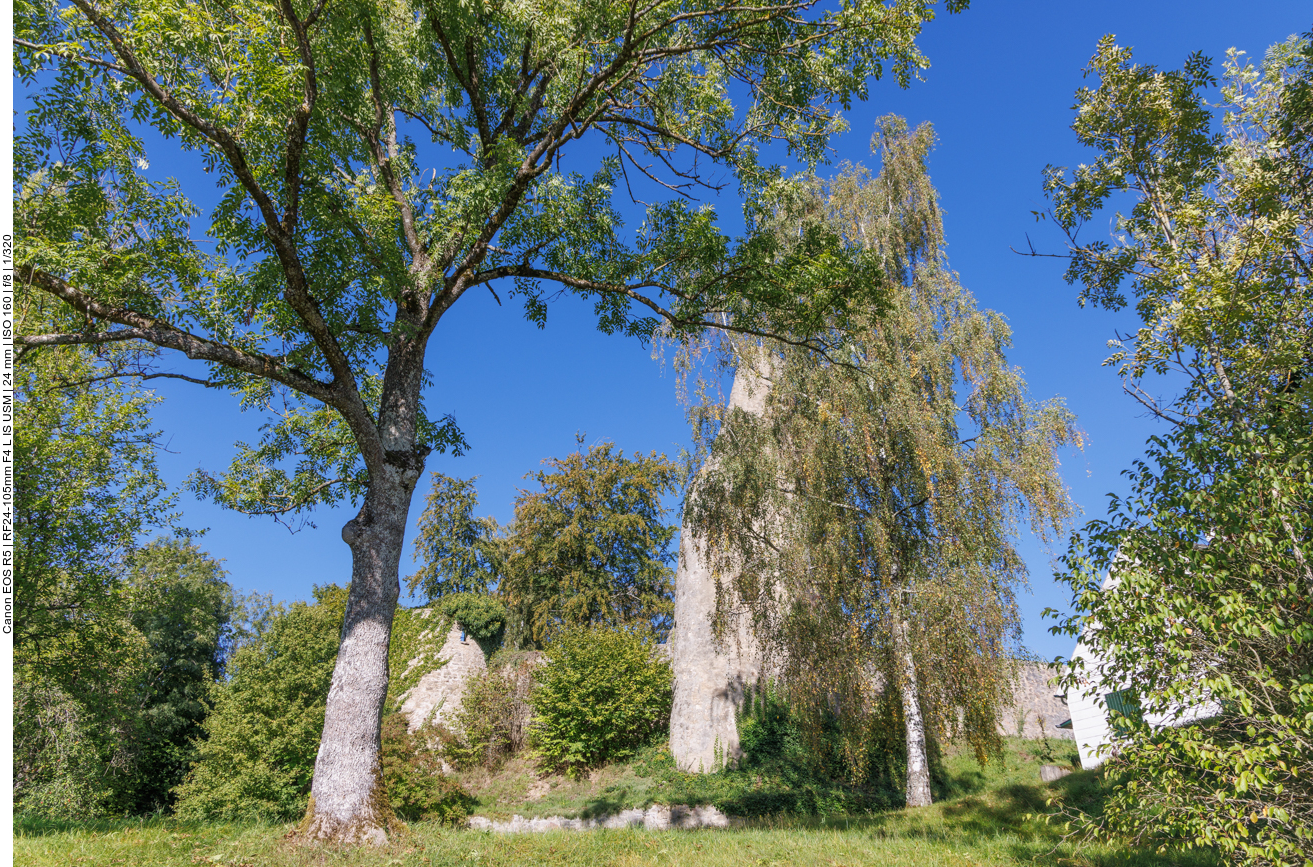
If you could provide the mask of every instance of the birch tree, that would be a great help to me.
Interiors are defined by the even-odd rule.
[[[425,370],[425,351],[447,311],[471,290],[518,302],[540,326],[558,289],[593,302],[601,330],[646,339],[660,319],[689,334],[724,314],[741,333],[809,335],[820,321],[859,302],[865,283],[851,280],[835,239],[813,236],[783,252],[769,238],[732,243],[695,197],[730,182],[751,195],[772,173],[756,158],[760,147],[779,141],[800,160],[818,159],[845,106],[886,70],[904,84],[926,63],[914,40],[936,9],[929,0],[833,5],[797,0],[764,6],[727,0],[528,2],[293,0],[125,0],[24,0],[15,7],[15,61],[31,107],[16,143],[16,270],[21,298],[46,295],[63,303],[54,329],[19,335],[21,347],[137,343],[199,362],[178,372],[145,366],[142,375],[171,374],[229,390],[270,419],[259,441],[242,448],[228,471],[197,475],[195,489],[229,508],[291,520],[319,504],[349,501],[360,508],[341,533],[352,552],[351,588],[314,776],[305,838],[383,842],[390,817],[378,783],[379,721],[387,686],[387,650],[409,503],[429,453],[466,447],[454,418],[425,412],[423,387],[464,372]],[[151,173],[146,134],[205,170],[167,181]],[[640,228],[624,228],[618,203],[636,177],[665,196],[646,209]],[[802,259],[830,264],[824,284],[797,285],[783,264]],[[207,215],[194,205],[196,183],[217,185],[220,203]],[[567,170],[575,154],[598,161],[583,174]]]
[[[723,423],[689,507],[726,579],[718,608],[744,603],[782,685],[813,739],[837,720],[853,775],[861,776],[867,736],[883,694],[895,690],[907,748],[907,804],[916,807],[931,803],[927,739],[962,734],[982,758],[998,748],[999,713],[1008,698],[1021,631],[1015,596],[1027,573],[1014,542],[1025,517],[1036,532],[1050,538],[1062,530],[1073,508],[1058,474],[1057,450],[1079,441],[1071,415],[1057,400],[1039,406],[1028,399],[1020,373],[1004,358],[1010,332],[999,314],[980,310],[947,267],[941,218],[925,165],[934,137],[928,125],[909,132],[903,120],[883,118],[873,143],[882,159],[878,176],[851,165],[825,186],[806,181],[774,217],[777,230],[802,217],[821,220],[845,240],[881,256],[880,301],[854,322],[831,357],[778,348],[770,399],[761,417],[736,412]]]

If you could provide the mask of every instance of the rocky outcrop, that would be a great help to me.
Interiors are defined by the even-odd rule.
[[[448,722],[461,703],[467,680],[486,671],[486,661],[483,650],[473,637],[464,633],[458,625],[453,624],[438,655],[439,667],[425,674],[413,688],[403,694],[399,712],[407,717],[409,730],[415,731],[426,722]],[[410,667],[421,663],[418,658],[410,661]],[[426,610],[419,613],[427,618],[433,612]]]
[[[708,827],[723,828],[730,826],[729,818],[712,806],[693,807],[676,805],[654,805],[645,809],[626,810],[614,815],[594,818],[567,818],[558,816],[527,819],[518,815],[507,821],[499,821],[477,816],[467,820],[470,829],[501,833],[527,833],[568,830],[620,829],[639,826],[647,830],[689,830]]]
[[[1073,773],[1072,769],[1069,767],[1058,766],[1049,764],[1045,764],[1040,766],[1040,777],[1041,781],[1048,783],[1054,782]]]
[[[681,527],[679,557],[675,580],[674,622],[668,641],[674,677],[674,695],[670,725],[670,747],[678,769],[700,773],[717,771],[727,763],[734,764],[742,757],[735,718],[749,691],[762,676],[762,653],[745,614],[730,618],[730,628],[723,642],[715,641],[710,622],[715,611],[717,581],[704,550],[696,543],[694,532],[686,523]],[[771,383],[758,367],[746,363],[738,370],[729,400],[729,410],[738,408],[755,415],[763,414]]]

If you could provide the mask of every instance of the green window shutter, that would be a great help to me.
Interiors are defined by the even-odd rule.
[[[1133,690],[1124,689],[1115,692],[1109,693],[1104,696],[1105,705],[1109,711],[1115,711],[1130,719],[1139,719],[1142,713],[1138,698]]]

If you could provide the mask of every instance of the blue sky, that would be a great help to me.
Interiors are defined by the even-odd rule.
[[[1313,25],[1307,2],[1055,2],[1051,0],[976,0],[969,11],[929,24],[921,43],[933,66],[906,91],[887,81],[873,84],[870,99],[848,113],[849,131],[835,141],[834,161],[871,161],[868,144],[876,117],[891,112],[934,124],[940,140],[930,168],[945,209],[949,260],[980,304],[1006,315],[1013,329],[1012,362],[1023,369],[1035,399],[1063,396],[1089,438],[1087,448],[1063,456],[1063,476],[1088,519],[1105,514],[1108,493],[1126,489],[1121,473],[1142,453],[1144,440],[1156,430],[1111,371],[1100,366],[1114,331],[1134,328],[1134,314],[1078,309],[1075,289],[1061,281],[1061,262],[1017,256],[1009,247],[1025,248],[1028,234],[1039,249],[1059,252],[1061,239],[1049,225],[1037,225],[1030,212],[1044,208],[1039,175],[1046,164],[1074,165],[1086,159],[1069,129],[1074,90],[1099,37],[1112,32],[1145,63],[1174,68],[1197,49],[1219,61],[1233,45],[1260,59],[1267,46]],[[542,459],[574,450],[576,432],[585,432],[589,443],[608,439],[627,452],[656,450],[674,456],[690,439],[672,372],[635,340],[600,334],[588,305],[566,300],[553,305],[543,331],[524,320],[517,306],[498,307],[488,292],[466,295],[440,323],[427,357],[435,382],[425,398],[431,412],[454,414],[472,448],[464,457],[433,456],[428,468],[461,477],[478,476],[482,512],[508,522],[517,488]],[[179,498],[185,526],[209,529],[201,544],[224,563],[234,585],[287,600],[308,599],[313,584],[348,581],[351,559],[339,531],[354,509],[321,510],[312,516],[318,527],[291,534],[279,524],[223,511],[184,492]],[[168,450],[159,456],[165,479],[176,487],[197,468],[224,469],[237,440],[255,441],[260,418],[240,413],[234,397],[180,383],[167,383],[154,389],[164,399],[154,414]],[[1032,590],[1022,597],[1026,645],[1044,658],[1067,653],[1071,642],[1048,635],[1042,609],[1066,607],[1067,596],[1053,580],[1049,554],[1031,539],[1023,541]],[[738,224],[739,203],[729,192],[712,201],[729,227]],[[213,199],[203,176],[187,171],[188,194],[201,203]],[[171,158],[162,142],[151,150],[153,168],[168,171]],[[422,483],[412,510],[412,526],[428,487]],[[414,567],[403,559],[403,576]]]

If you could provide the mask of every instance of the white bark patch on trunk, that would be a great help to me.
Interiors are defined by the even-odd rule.
[[[902,669],[899,674],[899,685],[906,735],[907,768],[906,803],[909,807],[928,806],[932,803],[924,721],[919,704],[919,693],[916,668],[910,643],[907,633],[907,623],[900,619],[895,622],[893,633],[897,658]]]

